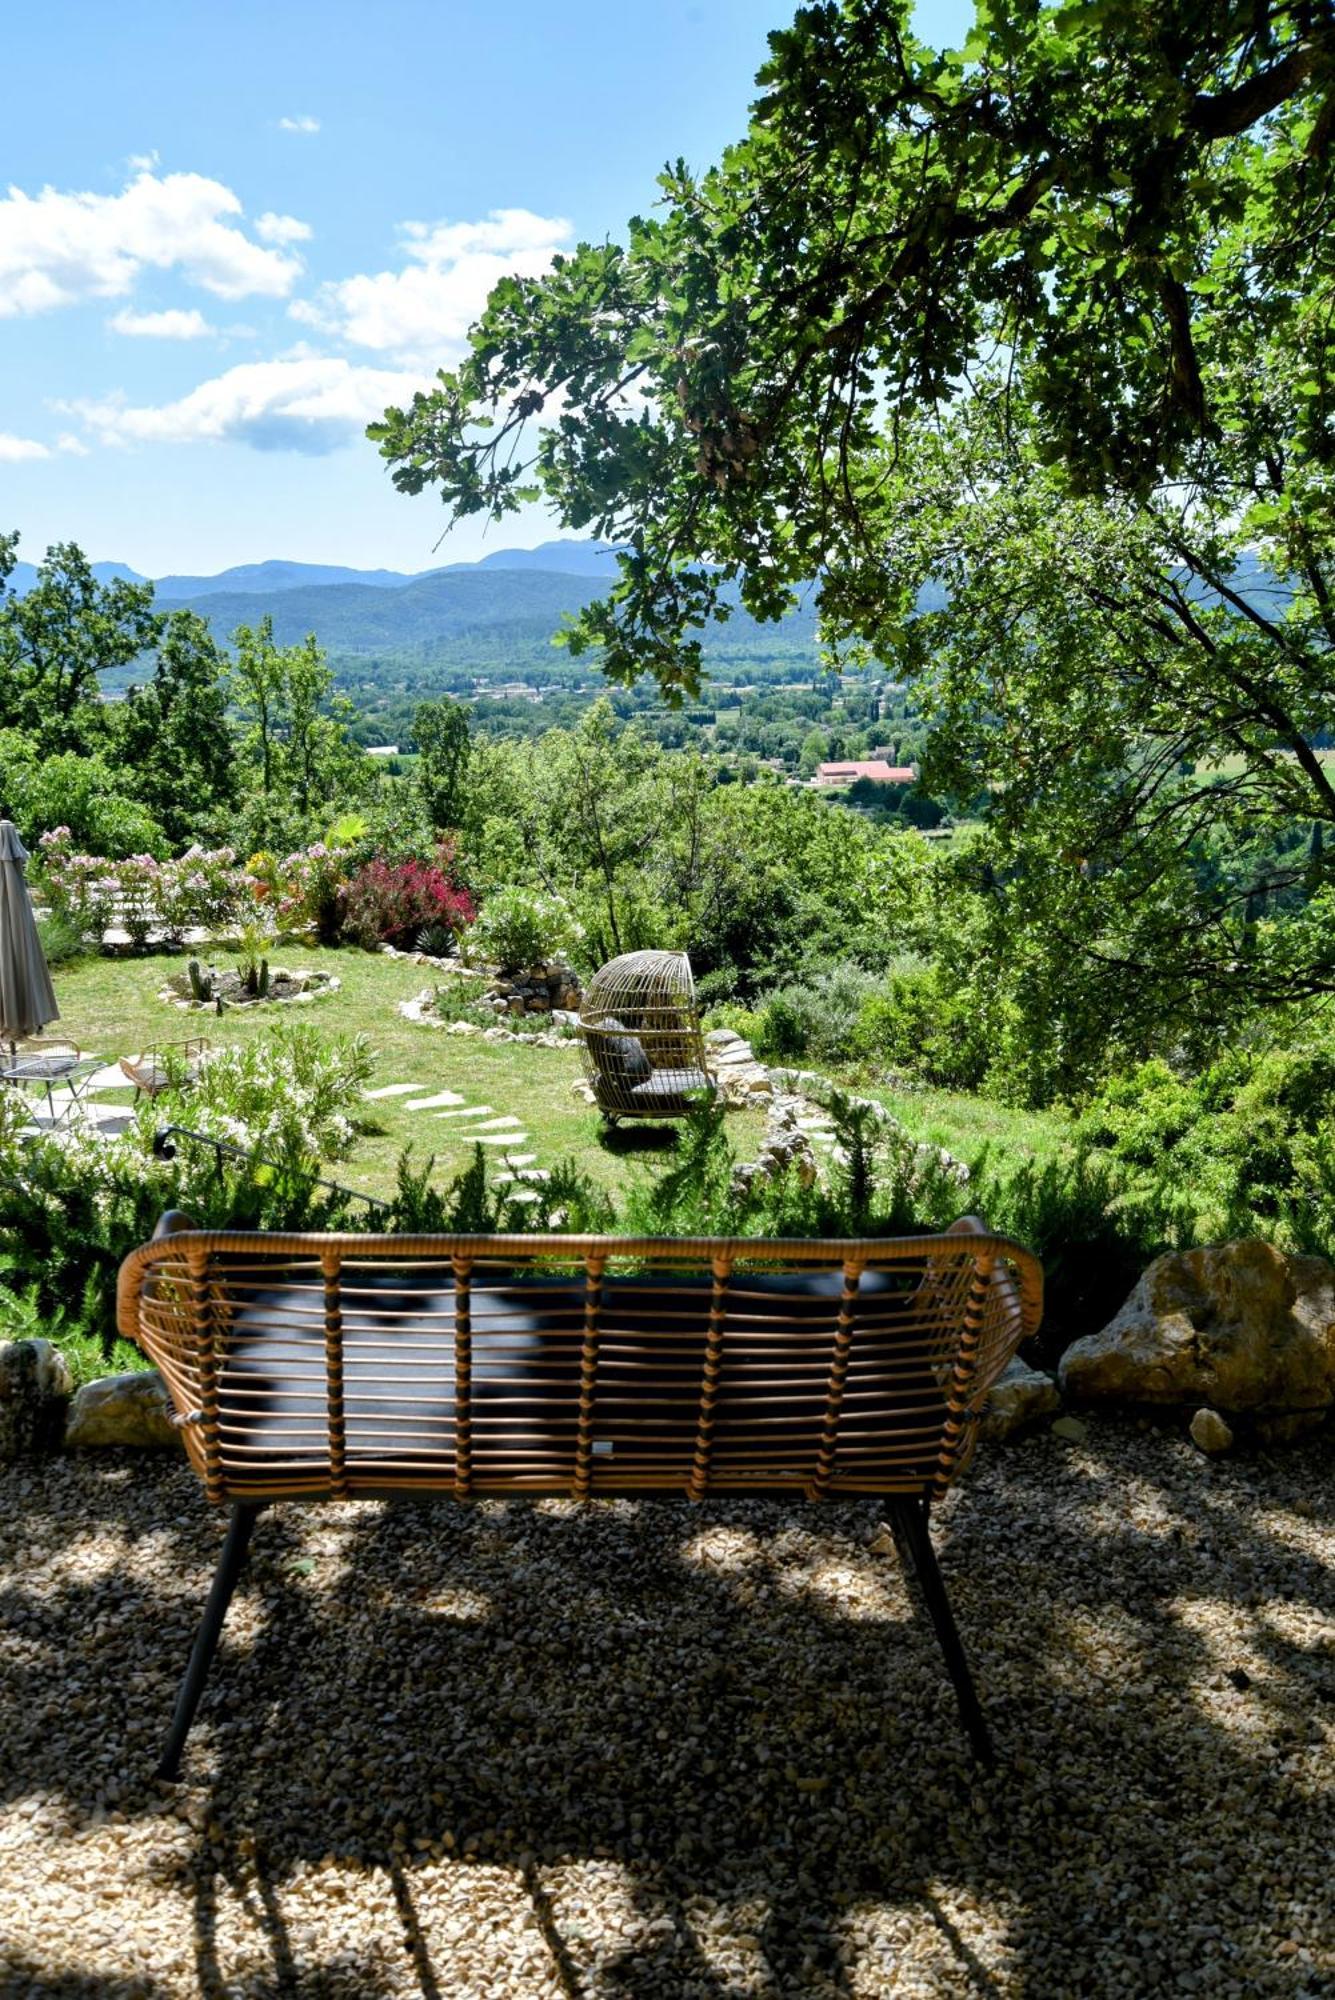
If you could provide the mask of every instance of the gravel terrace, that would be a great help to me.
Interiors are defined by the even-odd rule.
[[[894,1558],[875,1553],[876,1507],[509,1505],[279,1509],[263,1517],[178,1789],[154,1784],[150,1772],[224,1529],[184,1467],[167,1461],[97,1454],[0,1469],[0,1994],[114,2000],[286,1995],[429,2000],[785,1996],[1303,1996],[1335,1993],[1331,1445],[1213,1463],[1170,1432],[1097,1421],[1076,1445],[1049,1435],[987,1451],[940,1514],[937,1543],[1003,1755],[1001,1772],[983,1779],[967,1763],[933,1641],[914,1625]]]

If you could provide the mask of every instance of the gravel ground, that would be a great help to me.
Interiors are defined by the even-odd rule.
[[[939,1514],[937,1543],[1003,1755],[999,1773],[981,1778],[966,1760],[933,1643],[914,1624],[894,1559],[875,1552],[876,1507],[566,1505],[277,1510],[263,1517],[178,1788],[148,1779],[224,1527],[181,1465],[109,1453],[0,1471],[0,1994],[112,2000],[285,1995],[418,2000],[790,1996],[1297,1996],[1335,1993],[1331,1445],[1213,1463],[1169,1432],[1094,1423],[1074,1445],[1047,1434],[988,1452]]]

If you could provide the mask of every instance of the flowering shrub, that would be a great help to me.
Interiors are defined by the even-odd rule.
[[[504,970],[519,970],[571,952],[584,934],[563,898],[512,886],[488,898],[469,937],[469,956],[497,963]]]
[[[106,930],[117,925],[125,929],[134,945],[141,948],[154,931],[175,944],[193,927],[212,929],[236,917],[245,893],[245,878],[230,847],[209,851],[195,845],[177,860],[160,861],[143,853],[116,860],[75,853],[68,827],[59,827],[41,836],[40,877],[53,913],[81,937],[98,943]]]
[[[348,856],[318,841],[307,848],[288,855],[274,870],[274,894],[279,917],[314,930],[318,944],[336,944],[342,933],[347,908]]]
[[[393,864],[376,859],[360,869],[347,886],[345,932],[368,948],[383,942],[402,948],[412,948],[421,930],[428,926],[446,926],[457,934],[474,921],[475,911],[470,897],[453,876],[453,849],[445,842],[438,849],[433,864],[413,860]]]
[[[373,1060],[366,1037],[328,1037],[307,1023],[280,1023],[251,1044],[209,1050],[177,1103],[172,1092],[161,1094],[156,1105],[159,1122],[168,1097],[172,1095],[171,1115],[192,1128],[294,1169],[344,1156],[356,1138],[351,1113],[372,1070]]]

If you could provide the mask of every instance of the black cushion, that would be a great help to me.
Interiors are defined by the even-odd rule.
[[[651,1077],[653,1073],[652,1064],[642,1044],[637,1037],[627,1034],[601,1035],[597,1047],[597,1056],[601,1067],[621,1081],[636,1083]]]

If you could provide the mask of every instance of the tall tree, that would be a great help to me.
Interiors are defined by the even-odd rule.
[[[466,708],[446,696],[419,704],[414,712],[412,738],[418,754],[417,785],[432,826],[442,831],[459,826],[463,808],[463,789],[472,747]]]
[[[248,746],[258,764],[263,794],[267,800],[275,788],[280,719],[287,678],[286,656],[274,645],[272,618],[266,615],[255,628],[240,625],[232,636],[235,649],[233,685],[240,713],[249,726]]]
[[[1085,1042],[1201,1008],[1211,992],[1265,1000],[1335,989],[1332,888],[1288,826],[1333,822],[1335,789],[1313,744],[1335,717],[1335,17],[1325,0],[980,3],[963,49],[934,53],[911,35],[907,0],[825,0],[775,35],[747,137],[706,174],[666,173],[662,216],[631,222],[626,245],[583,246],[545,275],[496,287],[461,365],[372,430],[403,491],[436,485],[456,518],[545,497],[566,524],[626,546],[617,586],[576,627],[616,680],[651,671],[670,696],[697,689],[700,628],[727,613],[730,587],[757,617],[778,616],[812,578],[828,646],[915,673],[936,720],[928,773],[988,813],[990,832],[974,868],[998,954],[1025,929],[1033,1019],[1066,1009]]]
[[[237,795],[236,751],[227,715],[227,664],[205,621],[192,611],[178,610],[167,618],[158,647],[153,676],[144,686],[132,686],[114,719],[119,758],[139,797],[177,845],[185,842],[235,804]]]
[[[980,366],[999,356],[1037,422],[1039,448],[1077,490],[1149,495],[1167,481],[1230,480],[1216,447],[1245,436],[1269,378],[1239,408],[1211,370],[1250,361],[1259,330],[1300,396],[1281,446],[1286,541],[1298,555],[1306,536],[1293,508],[1309,480],[1328,498],[1332,403],[1328,300],[1335,257],[1330,228],[1335,17],[1321,0],[1162,0],[1016,6],[983,0],[963,50],[936,54],[911,35],[909,0],[825,0],[775,35],[748,136],[707,174],[665,173],[663,216],[630,222],[628,245],[582,246],[540,279],[508,278],[494,289],[463,364],[372,429],[402,491],[438,485],[453,515],[502,514],[539,495],[570,525],[626,545],[618,587],[580,619],[576,641],[603,645],[606,670],[629,681],[648,667],[668,690],[696,688],[701,654],[689,632],[725,612],[729,582],[756,616],[774,617],[813,576],[831,633],[884,634],[888,587],[883,482],[908,412],[956,403]]]
[[[152,609],[153,586],[116,579],[106,585],[97,580],[81,550],[71,542],[49,548],[32,588],[21,596],[5,590],[16,560],[18,535],[0,536],[0,713],[5,725],[26,731],[43,755],[88,749],[105,737],[101,704],[101,675],[129,664],[156,642],[162,622]]]

